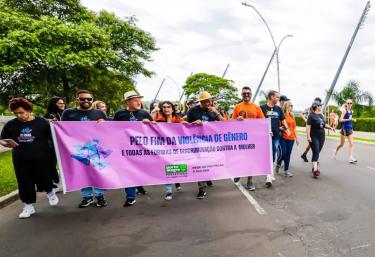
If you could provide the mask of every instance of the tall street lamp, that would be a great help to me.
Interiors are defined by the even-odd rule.
[[[280,77],[280,70],[279,65],[280,67],[279,63],[280,65],[279,57],[279,53],[281,45],[284,40],[289,37],[293,37],[293,35],[287,35],[283,37],[280,42],[277,48],[277,52],[276,56],[277,60],[276,59],[277,63],[277,68],[278,84],[278,90],[281,94]]]
[[[285,38],[290,37],[292,37],[292,35],[288,35],[283,38],[277,47],[274,37],[270,28],[266,21],[261,14],[254,6],[249,4],[245,2],[243,2],[242,5],[252,8],[259,16],[267,28],[268,31],[270,35],[274,46],[276,57],[277,68],[278,84],[278,89],[279,93],[281,91],[280,84],[279,64],[279,50],[278,50]],[[261,84],[258,86],[260,89]],[[271,61],[273,57],[272,55],[271,59]],[[266,71],[268,70],[268,66],[266,70]]]

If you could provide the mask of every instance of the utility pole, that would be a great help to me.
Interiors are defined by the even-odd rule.
[[[262,77],[260,81],[256,91],[253,97],[252,102],[255,102],[257,96],[261,87],[265,77],[272,62],[276,54],[277,50],[277,48],[275,48],[271,57],[265,71],[264,72]]]
[[[221,78],[224,78],[227,72],[230,65],[231,64],[227,64],[226,68]]]
[[[371,6],[370,1],[368,1],[363,12],[357,25],[353,35],[347,48],[339,67],[334,78],[329,90],[328,91],[326,97],[324,101],[324,106],[327,106],[336,84],[346,60],[349,53],[356,37],[359,30],[362,26],[366,18],[368,13]]]
[[[156,101],[156,100],[161,89],[165,81],[165,78],[163,78],[161,85],[160,85],[156,95],[153,101],[153,102]]]

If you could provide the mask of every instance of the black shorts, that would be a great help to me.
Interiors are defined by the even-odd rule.
[[[353,130],[349,130],[341,129],[341,133],[340,131],[341,135],[345,136],[349,136],[353,134]]]

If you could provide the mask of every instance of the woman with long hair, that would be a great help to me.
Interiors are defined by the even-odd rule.
[[[52,97],[49,101],[47,107],[47,112],[44,117],[49,120],[54,121],[59,121],[61,120],[61,116],[63,112],[66,108],[66,105],[64,99],[61,97]]]
[[[170,101],[164,101],[159,104],[160,109],[159,113],[154,116],[154,121],[158,122],[179,123],[187,123],[184,119],[176,114],[176,110],[172,102]],[[173,189],[172,188],[172,184],[168,184],[166,185],[165,186],[165,200],[167,201],[172,200],[172,193]],[[178,183],[175,184],[177,191],[181,191],[181,185]]]
[[[353,100],[349,99],[345,101],[347,102],[342,106],[342,113],[339,121],[341,122],[340,140],[339,144],[334,152],[334,157],[336,158],[338,151],[344,146],[345,142],[345,138],[347,138],[349,143],[349,163],[357,163],[357,160],[354,158],[353,153],[353,122],[356,122],[356,119],[353,119],[353,114],[352,110],[353,106]]]
[[[288,135],[283,129],[282,134],[280,141],[280,143],[282,151],[282,158],[277,162],[276,169],[276,173],[278,173],[281,166],[282,161],[284,161],[284,175],[287,177],[292,177],[293,175],[289,170],[289,166],[293,147],[295,141],[297,145],[299,144],[299,140],[296,131],[296,122],[295,117],[293,111],[293,105],[290,101],[286,101],[283,106],[282,109],[285,115],[285,119],[290,130],[290,134]]]

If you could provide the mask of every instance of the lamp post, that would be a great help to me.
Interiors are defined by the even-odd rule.
[[[280,67],[279,63],[280,65],[279,57],[279,53],[281,45],[284,40],[289,37],[293,37],[293,35],[287,35],[283,37],[280,42],[277,48],[276,59],[277,57],[277,68],[278,84],[278,90],[280,94],[281,92],[281,88],[280,84],[281,86],[280,79],[280,70],[279,65]]]
[[[278,89],[279,93],[281,91],[280,84],[279,64],[279,47],[280,47],[282,42],[288,37],[292,37],[292,35],[286,35],[280,42],[278,46],[276,44],[274,37],[270,28],[266,21],[261,14],[254,6],[249,4],[245,2],[243,2],[242,5],[252,8],[259,16],[265,25],[269,33],[273,43],[274,47],[274,53],[271,58],[271,61],[272,61],[274,55],[276,55],[277,72],[278,82]],[[268,70],[270,63],[272,63],[270,62],[266,69],[266,71],[264,75],[263,74],[263,79],[262,79],[257,91],[259,91],[260,88],[264,78]],[[256,96],[255,94],[254,101]]]

